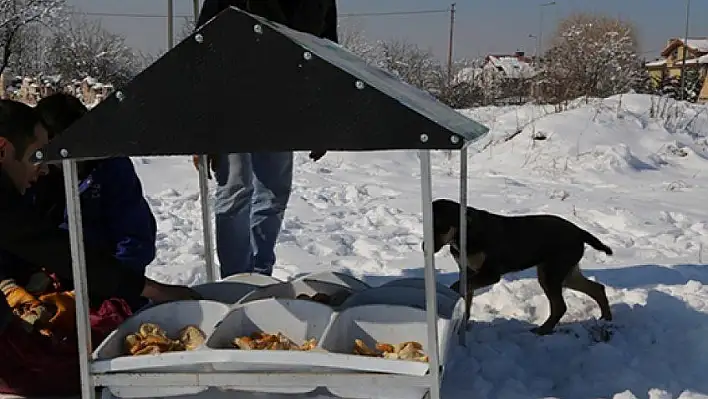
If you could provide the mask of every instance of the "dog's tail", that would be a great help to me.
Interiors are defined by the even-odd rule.
[[[587,231],[583,230],[583,238],[585,243],[586,243],[595,249],[603,252],[610,256],[613,255],[612,249],[603,243],[596,237]]]

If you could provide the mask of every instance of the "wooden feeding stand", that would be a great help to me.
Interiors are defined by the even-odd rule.
[[[226,387],[281,386],[311,384],[324,387],[390,386],[398,384],[426,388],[430,398],[437,399],[440,394],[440,366],[438,348],[437,306],[433,243],[431,166],[430,149],[461,150],[460,200],[466,204],[467,184],[467,145],[484,135],[488,129],[439,102],[425,92],[404,83],[389,73],[368,65],[360,58],[332,42],[296,31],[232,7],[219,14],[138,75],[127,85],[104,100],[34,157],[45,162],[62,162],[64,170],[77,305],[77,318],[83,399],[94,399],[96,386],[121,387]],[[422,208],[424,226],[426,318],[428,335],[429,371],[422,377],[377,373],[185,372],[100,374],[92,371],[87,281],[76,164],[80,160],[118,156],[154,156],[269,151],[325,150],[332,151],[369,151],[419,149],[421,172]],[[206,163],[202,163],[199,174],[208,281],[216,281],[207,197]],[[461,211],[462,235],[462,263],[466,257],[464,218]],[[459,284],[464,298],[466,284]]]

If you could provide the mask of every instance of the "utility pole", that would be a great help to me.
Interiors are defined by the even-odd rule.
[[[533,62],[534,64],[538,64],[539,60],[539,41],[538,36],[533,34],[529,34],[528,36],[529,38],[533,38],[535,42],[535,47],[534,51]]]
[[[195,29],[196,27],[196,26],[199,14],[199,0],[193,0],[193,10]]]
[[[686,59],[688,55],[689,26],[690,10],[690,0],[686,0],[686,10],[685,33],[683,47],[683,53],[681,69],[680,83],[680,87],[681,91],[680,98],[681,100],[685,100],[685,89],[686,79],[685,75],[686,71]]]
[[[450,25],[448,49],[448,58],[447,62],[448,69],[447,73],[448,75],[448,85],[452,84],[452,73],[453,47],[454,33],[455,11],[456,3],[452,3],[450,10]]]
[[[174,46],[174,7],[173,0],[167,0],[167,14],[168,22],[167,20],[168,34],[168,50],[171,50]]]
[[[539,22],[539,30],[537,38],[538,38],[538,53],[539,61],[542,57],[543,45],[543,31],[544,11],[545,7],[556,5],[556,1],[551,1],[539,5],[540,9]]]

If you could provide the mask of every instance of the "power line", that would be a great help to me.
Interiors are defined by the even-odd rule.
[[[124,13],[111,13],[89,12],[72,12],[71,14],[77,15],[81,15],[103,17],[115,17],[138,18],[167,18],[167,15],[151,14]],[[187,15],[174,15],[175,18],[191,18],[191,16]]]
[[[406,11],[378,12],[362,13],[343,13],[339,14],[340,19],[341,18],[375,16],[399,16],[408,15],[431,14],[448,13],[450,9],[432,9],[430,10]],[[136,18],[168,18],[168,16],[163,14],[130,13],[90,12],[72,12],[72,14],[81,15],[103,17],[113,17]],[[175,14],[174,18],[193,18],[189,15],[181,15]]]
[[[407,15],[424,14],[428,14],[449,13],[451,9],[438,9],[434,10],[429,10],[409,11],[387,12],[358,13],[343,13],[338,16],[342,17],[348,17],[371,16],[396,16]]]

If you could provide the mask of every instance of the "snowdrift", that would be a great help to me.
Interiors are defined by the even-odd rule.
[[[490,136],[485,142],[475,146],[479,153],[471,163],[484,160],[485,165],[502,165],[528,169],[544,175],[558,171],[626,174],[648,172],[667,172],[673,168],[702,169],[708,166],[706,154],[708,130],[708,113],[705,107],[677,102],[646,95],[628,94],[604,99],[579,99],[569,105],[566,111],[555,113],[552,107],[528,105],[511,109],[505,108],[489,108],[461,111],[490,124],[492,129]]]

